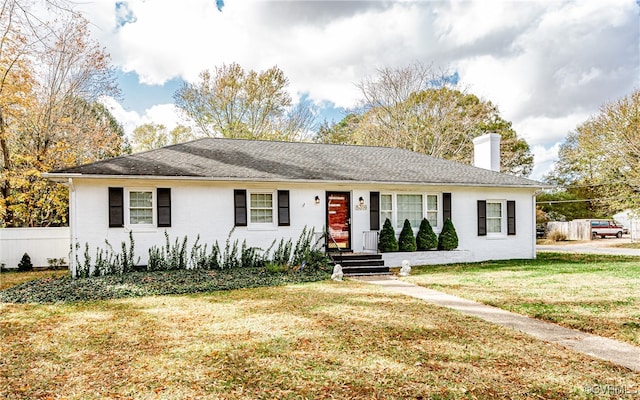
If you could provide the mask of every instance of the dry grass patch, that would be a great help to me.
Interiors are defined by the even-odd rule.
[[[38,270],[34,271],[24,272],[13,271],[0,273],[0,291],[20,284],[26,282],[38,279],[57,278],[64,276],[69,275],[69,270]]]
[[[536,242],[537,245],[551,245],[566,246],[571,245],[586,244],[591,242],[591,241],[569,240],[564,240],[556,241],[549,238],[546,238],[542,239],[537,239]]]
[[[347,281],[218,292],[205,295],[164,296],[94,302],[47,305],[23,304],[0,304],[1,351],[0,372],[0,397],[10,399],[43,398],[117,398],[152,399],[215,398],[229,399],[288,398],[365,398],[386,399],[409,398],[543,398],[547,399],[590,398],[588,387],[614,385],[630,391],[639,389],[640,377],[628,371],[443,308],[435,307],[418,300],[388,293],[365,283]]]
[[[418,268],[414,269],[415,275],[406,279],[410,282],[509,310],[586,332],[620,340],[640,346],[640,257],[618,257],[594,255],[539,253],[537,260],[519,260]]]
[[[630,242],[632,243],[627,243],[617,244],[611,247],[619,248],[638,249],[640,249],[640,242]]]

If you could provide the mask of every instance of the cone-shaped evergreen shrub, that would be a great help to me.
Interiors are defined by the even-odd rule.
[[[391,223],[388,217],[384,222],[382,230],[380,234],[378,247],[379,251],[384,252],[393,252],[398,251],[398,242],[395,236],[395,232]]]
[[[27,253],[24,253],[21,260],[18,265],[19,272],[20,271],[30,271],[34,268],[33,267],[30,257]]]
[[[416,240],[413,233],[409,219],[405,219],[402,231],[401,231],[398,242],[399,250],[403,252],[412,252],[416,251]]]
[[[444,223],[443,227],[438,239],[438,250],[452,250],[458,248],[458,237],[455,229],[451,220],[447,218]]]
[[[438,244],[438,238],[428,220],[425,217],[421,222],[416,238],[417,251],[423,251],[437,248]]]

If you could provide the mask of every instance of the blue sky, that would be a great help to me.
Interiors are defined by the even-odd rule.
[[[640,7],[637,0],[521,1],[470,1],[226,0],[223,5],[214,0],[191,0],[180,2],[169,0],[96,0],[78,5],[91,22],[92,34],[111,55],[114,66],[119,70],[123,98],[104,100],[128,133],[144,122],[162,123],[170,127],[183,121],[173,105],[173,94],[183,81],[194,82],[200,71],[236,61],[246,69],[263,70],[277,65],[289,79],[292,98],[312,101],[321,112],[321,118],[340,120],[343,110],[357,105],[359,95],[355,83],[384,67],[402,67],[417,61],[432,66],[437,71],[456,71],[460,88],[497,104],[502,115],[532,147],[535,157],[534,179],[550,169],[567,133],[596,113],[601,105],[627,95],[640,86]]]

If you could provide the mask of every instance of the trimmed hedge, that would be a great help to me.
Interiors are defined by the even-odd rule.
[[[412,252],[416,251],[417,247],[416,242],[410,222],[408,219],[405,219],[402,231],[401,231],[398,242],[399,250],[403,252]]]
[[[451,220],[447,218],[444,223],[442,231],[440,233],[438,240],[438,250],[455,250],[458,246],[458,237],[455,229]]]
[[[417,251],[424,251],[437,248],[438,244],[438,238],[428,220],[425,217],[421,222],[416,238]]]
[[[380,234],[378,248],[380,252],[394,252],[398,251],[399,247],[398,242],[396,238],[394,229],[388,217],[384,222],[382,230]]]

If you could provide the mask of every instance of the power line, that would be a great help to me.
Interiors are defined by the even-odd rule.
[[[556,200],[540,201],[536,201],[536,204],[552,204],[565,203],[586,202],[598,201],[609,200],[618,199],[614,197],[610,198],[597,198],[587,199],[565,200]]]

